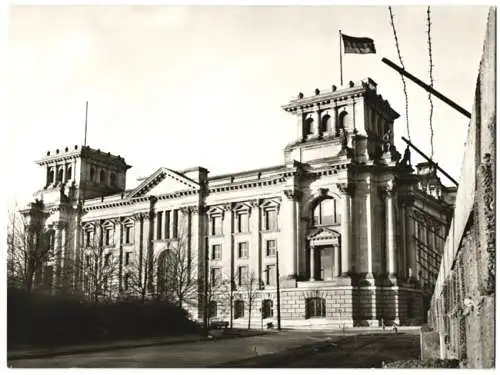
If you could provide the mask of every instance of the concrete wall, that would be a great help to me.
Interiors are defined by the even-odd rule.
[[[494,368],[494,329],[495,289],[495,176],[496,154],[495,146],[496,132],[496,9],[490,8],[487,29],[477,83],[474,103],[464,158],[454,217],[446,242],[439,275],[429,311],[430,324],[440,337],[440,356],[463,360],[465,365],[472,368]]]

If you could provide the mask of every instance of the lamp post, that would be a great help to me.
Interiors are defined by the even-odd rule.
[[[277,302],[277,326],[278,330],[281,330],[281,321],[280,302],[280,289],[279,278],[280,280],[279,271],[279,252],[280,251],[276,250],[276,282]]]

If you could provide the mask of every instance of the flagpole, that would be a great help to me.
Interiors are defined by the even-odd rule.
[[[85,124],[84,141],[84,146],[86,146],[87,140],[87,124],[88,108],[88,101],[86,101],[86,105],[85,120]]]
[[[340,28],[339,31],[339,48],[340,66],[340,85],[343,86],[343,77],[342,60],[342,34]]]

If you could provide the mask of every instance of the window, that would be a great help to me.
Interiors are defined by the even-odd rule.
[[[116,175],[115,173],[111,173],[110,176],[110,182],[112,186],[116,186]]]
[[[320,132],[320,134],[326,133],[331,127],[331,118],[329,114],[325,114],[322,118]]]
[[[249,254],[248,242],[242,242],[238,243],[238,258],[248,258]]]
[[[212,245],[212,254],[211,259],[214,260],[220,260],[221,258],[221,248],[222,248],[221,244],[216,244]]]
[[[209,318],[213,318],[217,316],[217,302],[215,301],[210,301],[208,305],[208,316]]]
[[[211,217],[211,234],[214,235],[221,235],[222,233],[222,217],[220,216],[215,216]]]
[[[347,116],[348,116],[347,112],[343,111],[339,114],[338,119],[338,120],[336,128],[336,135],[339,135],[340,133],[340,129],[341,129],[345,130],[347,126]],[[373,122],[374,124],[375,120],[373,120]],[[373,112],[372,112],[373,114],[375,113]]]
[[[178,211],[176,208],[173,212],[173,231],[172,236],[173,238],[177,238],[178,236]]]
[[[61,167],[58,171],[58,182],[62,182],[63,180],[63,170]]]
[[[125,244],[129,244],[132,243],[132,226],[128,225],[127,224],[124,228],[125,236]]]
[[[108,278],[107,276],[103,276],[102,282],[103,286],[103,288],[102,288],[104,292],[107,292],[108,288]]]
[[[273,209],[269,210],[264,211],[264,229],[268,231],[277,231],[277,211]]]
[[[276,280],[276,267],[273,263],[273,265],[266,265],[265,274],[265,281],[266,285],[274,285]]]
[[[92,232],[90,230],[85,232],[85,246],[91,246],[92,240]]]
[[[54,182],[54,171],[51,169],[49,172],[48,182],[49,184]]]
[[[249,232],[249,221],[248,219],[249,217],[248,213],[244,212],[246,213],[238,213],[237,216],[237,229],[239,233]]]
[[[276,240],[267,240],[266,243],[266,255],[269,256],[275,256],[276,254]]]
[[[157,215],[157,240],[163,239],[162,238],[162,218],[163,212],[158,212]]]
[[[338,222],[338,218],[336,214],[336,201],[330,197],[319,202],[316,206],[313,213],[313,223],[315,226],[322,225],[332,225]]]
[[[106,172],[103,170],[101,170],[100,173],[100,182],[105,182],[106,178]]]
[[[66,177],[66,181],[70,180],[72,177],[72,168],[70,165],[67,169]]]
[[[50,288],[52,286],[53,280],[53,266],[47,265],[49,266],[45,266],[43,272],[43,284],[46,288]]]
[[[246,266],[241,266],[239,267],[238,268],[238,284],[239,286],[246,285],[246,283],[248,276],[248,267]]]
[[[110,246],[112,243],[112,229],[109,227],[104,229],[105,239],[105,244],[106,246]]]
[[[211,268],[211,285],[214,286],[217,284],[217,281],[220,281],[222,277],[222,272],[221,268],[217,268],[213,267],[215,268]]]
[[[305,136],[309,135],[313,133],[313,129],[314,121],[312,117],[309,117],[305,119],[304,124],[304,134]]]
[[[262,318],[268,318],[273,317],[273,301],[269,299],[266,299],[262,301]]]
[[[90,180],[94,180],[95,176],[95,169],[92,167],[90,170]]]
[[[86,267],[90,267],[91,263],[91,256],[87,254],[85,257],[85,265]]]
[[[128,290],[130,286],[131,275],[130,274],[126,274],[124,278],[124,290]]]
[[[165,211],[165,238],[168,239],[170,238],[170,211]]]
[[[125,255],[125,265],[129,265],[130,264],[131,254],[130,252],[126,252]]]
[[[317,297],[313,297],[311,298],[307,298],[306,301],[306,319],[312,318],[315,317],[325,317],[326,315],[326,303],[325,299]]]
[[[236,300],[234,303],[234,318],[236,319],[245,317],[244,316],[244,301],[240,300]]]
[[[107,254],[105,254],[104,261],[104,265],[106,266],[110,266],[111,262],[111,254],[109,253]]]

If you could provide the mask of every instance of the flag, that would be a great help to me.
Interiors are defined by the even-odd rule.
[[[364,54],[371,53],[376,53],[374,42],[371,38],[357,37],[353,37],[343,34],[342,33],[342,37],[344,45],[344,53]]]

